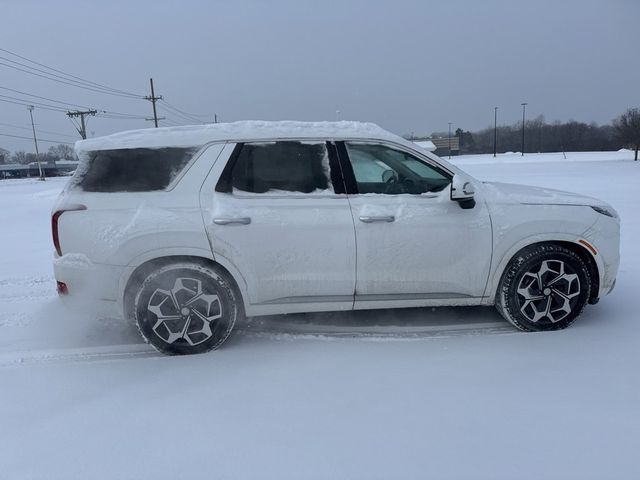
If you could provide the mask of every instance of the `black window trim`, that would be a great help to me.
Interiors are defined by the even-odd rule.
[[[236,164],[243,146],[245,142],[237,142],[225,166],[215,187],[215,191],[221,193],[232,193],[233,189],[232,184],[232,172],[235,165]]]
[[[347,194],[358,194],[357,184],[352,166],[349,159],[345,141],[343,140],[335,142],[337,149],[341,172],[342,174]]]
[[[354,171],[350,161],[346,144],[351,143],[370,145],[379,145],[406,153],[416,158],[439,172],[452,181],[454,173],[437,164],[432,161],[425,161],[422,156],[417,153],[401,147],[397,145],[381,141],[362,139],[346,139],[336,142],[341,168],[347,189],[347,194],[359,194]]]

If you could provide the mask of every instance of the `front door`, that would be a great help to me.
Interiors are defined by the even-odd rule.
[[[492,235],[488,211],[483,201],[478,201],[473,209],[463,209],[449,198],[450,173],[437,165],[398,147],[375,142],[347,142],[337,144],[344,168],[356,232],[357,262],[355,308],[374,308],[382,305],[389,306],[438,304],[444,299],[449,303],[464,303],[482,297],[488,276],[491,258]]]

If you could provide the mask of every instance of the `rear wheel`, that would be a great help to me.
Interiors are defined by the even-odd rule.
[[[504,273],[498,289],[496,305],[501,314],[516,327],[525,331],[539,331],[558,330],[568,327],[581,313],[588,300],[591,289],[591,281],[588,267],[576,253],[562,246],[550,244],[542,244],[523,250],[513,259]]]
[[[136,322],[143,337],[157,350],[166,354],[189,354],[206,352],[219,347],[230,335],[239,314],[238,300],[231,285],[224,275],[214,267],[188,263],[165,265],[149,275],[141,284],[134,300],[134,309]]]

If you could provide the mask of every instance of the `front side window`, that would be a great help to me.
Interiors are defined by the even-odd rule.
[[[450,176],[443,171],[405,152],[382,145],[348,142],[346,145],[359,193],[398,194],[419,194],[442,191],[451,181]]]
[[[246,143],[241,145],[230,174],[230,183],[233,191],[257,193],[278,193],[287,192],[310,193],[333,192],[331,181],[327,148],[325,142],[314,142],[279,141],[262,143]]]

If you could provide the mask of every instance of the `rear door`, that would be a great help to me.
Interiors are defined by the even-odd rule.
[[[201,195],[206,228],[215,258],[240,274],[246,283],[249,305],[253,314],[269,313],[271,306],[273,311],[314,311],[352,308],[355,285],[355,236],[352,216],[335,154],[329,155],[332,146],[323,141],[302,141],[247,142],[235,145],[232,152],[227,152],[227,160],[218,160],[211,173],[216,178]]]
[[[450,200],[449,193],[451,174],[442,168],[398,147],[382,143],[353,141],[338,144],[355,225],[357,250],[357,274],[355,308],[367,308],[434,304],[446,298],[448,303],[476,299],[483,295],[490,266],[492,241],[489,214],[484,202],[478,201],[473,209],[462,209],[458,203]]]

